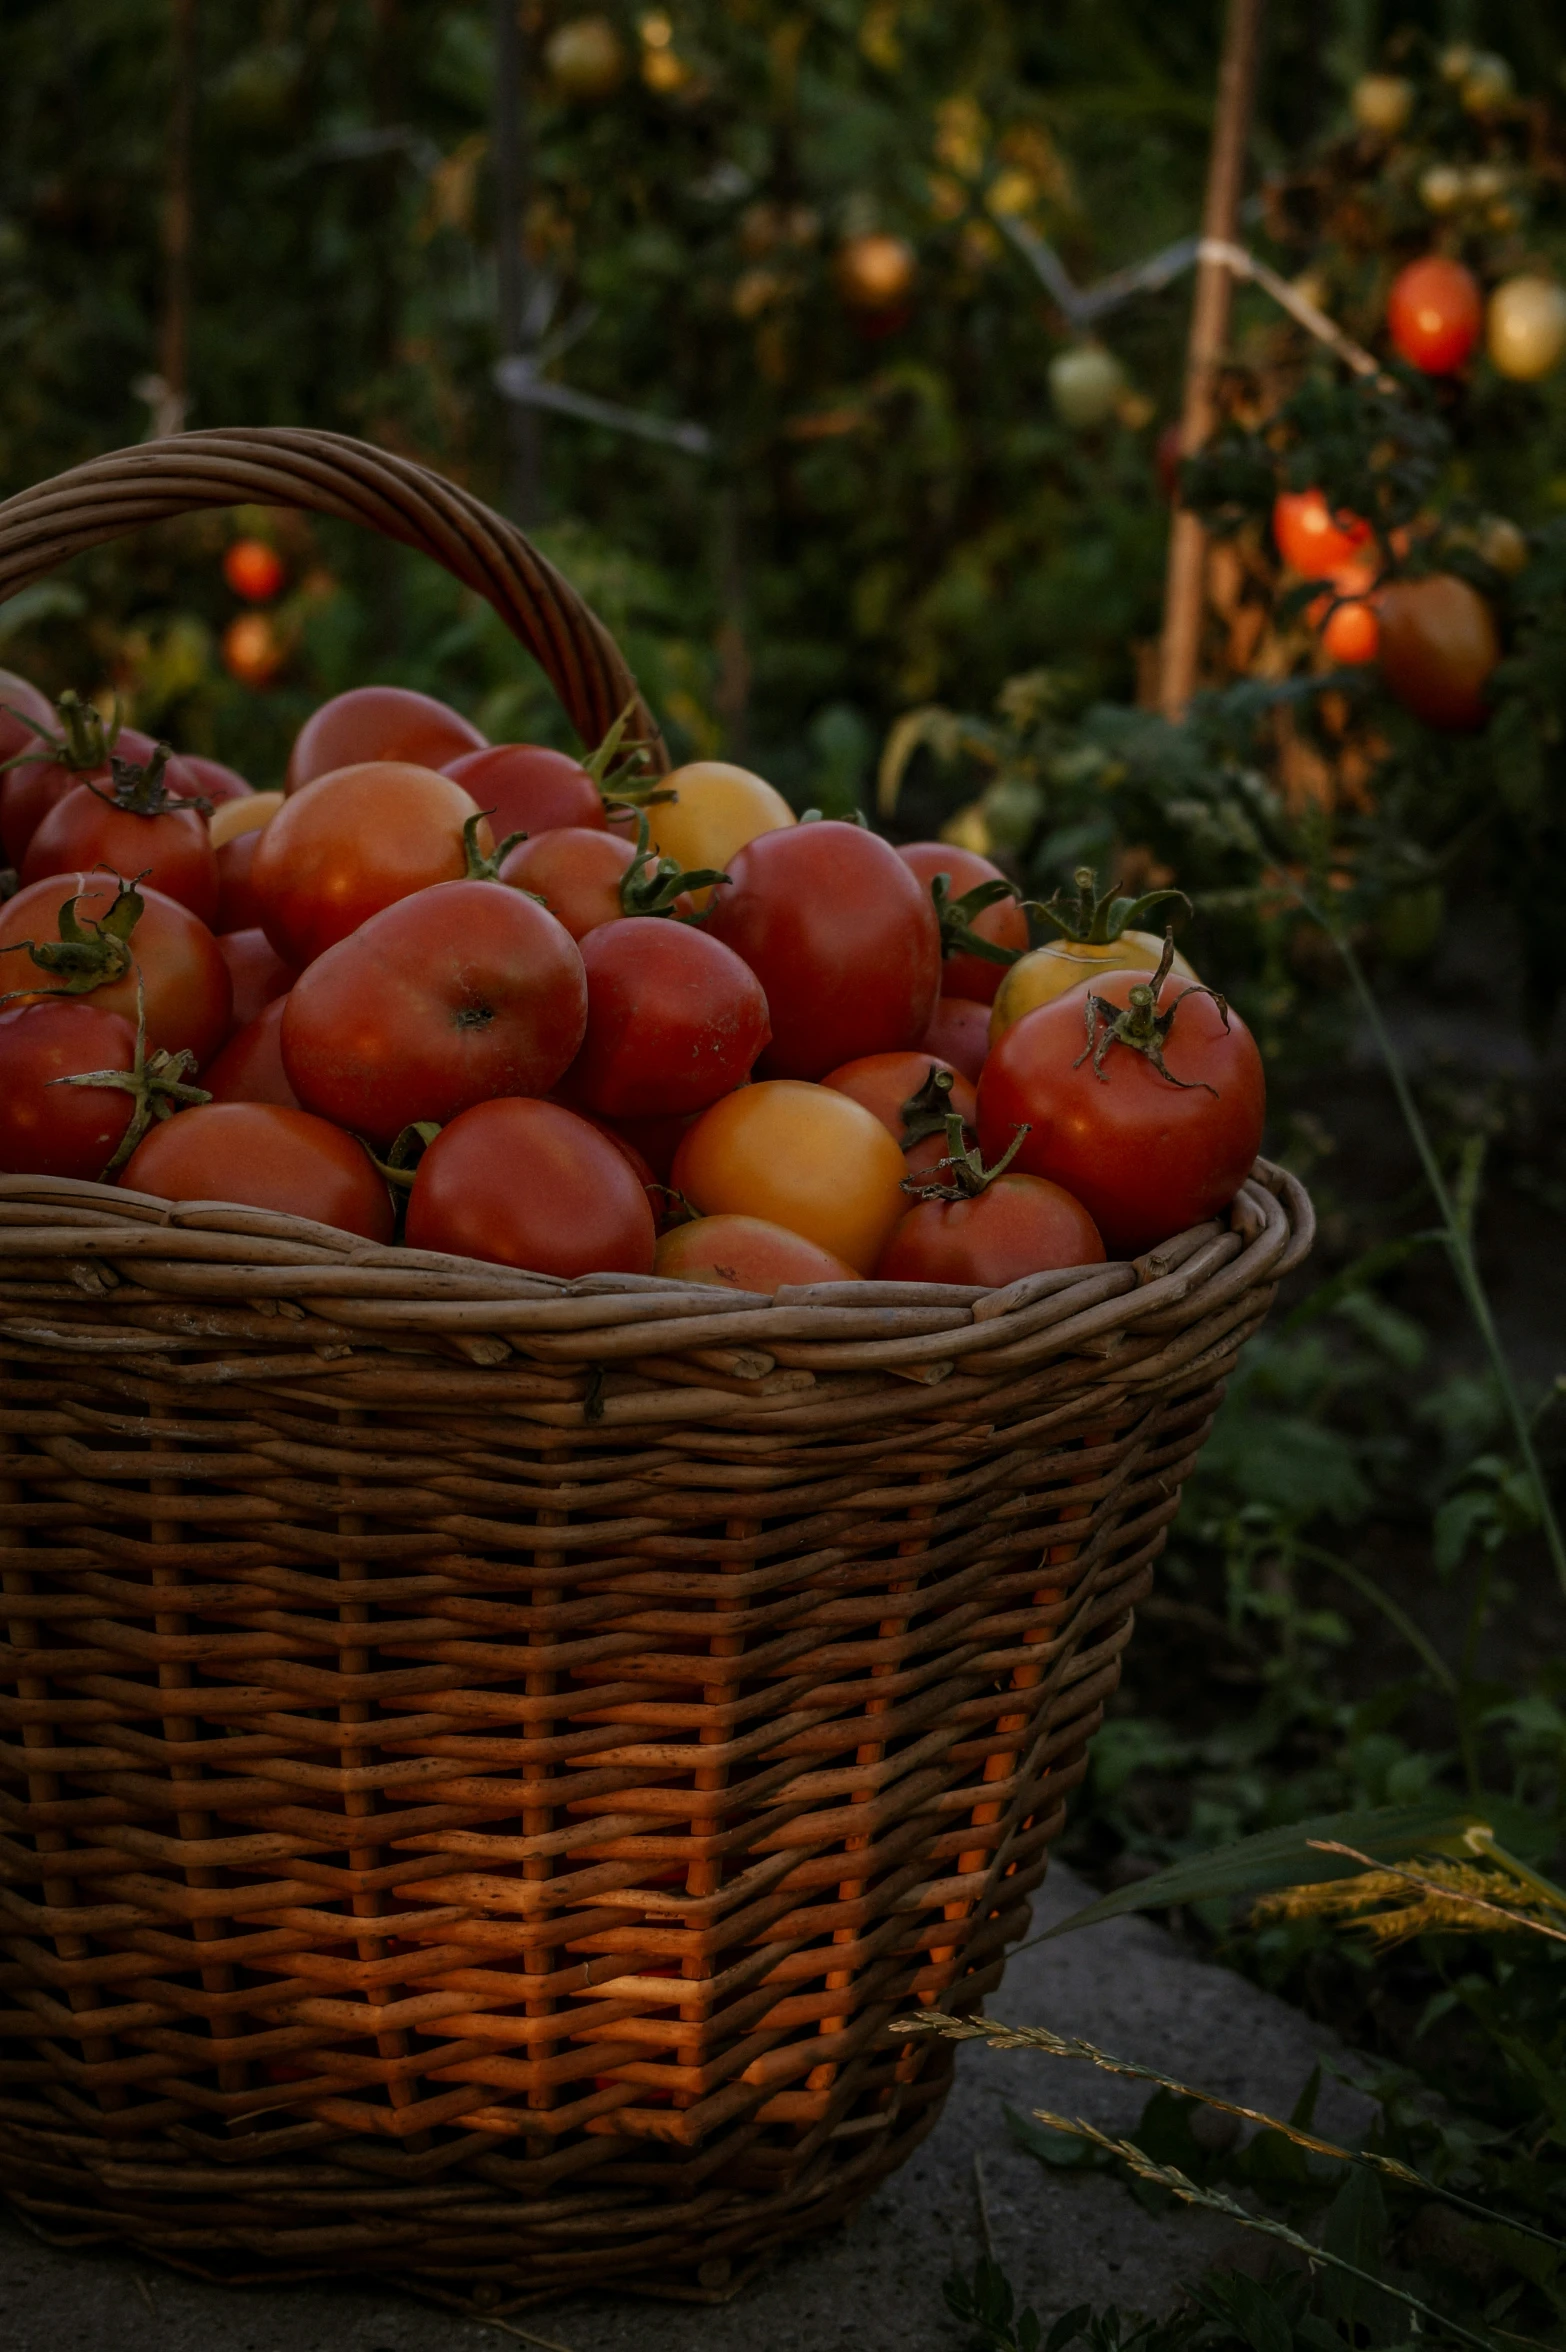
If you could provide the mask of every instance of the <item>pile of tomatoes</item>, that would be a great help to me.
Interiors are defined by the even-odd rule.
[[[859,824],[796,816],[765,780],[725,763],[699,762],[656,780],[611,740],[587,763],[534,744],[487,744],[457,711],[403,688],[358,688],[316,710],[295,741],[283,790],[260,793],[218,763],[172,753],[71,695],[52,708],[25,680],[0,674],[0,840],[19,885],[0,907],[0,1170],[111,1181],[163,1198],[220,1200],[305,1216],[362,1236],[574,1277],[593,1272],[657,1275],[753,1290],[872,1277],[993,1287],[1033,1272],[1137,1253],[1226,1206],[1262,1139],[1263,1070],[1246,1027],[1155,934],[1130,927],[1145,904],[1081,894],[1050,909],[1067,935],[1035,949],[1016,888],[987,860],[940,842],[897,848]]]

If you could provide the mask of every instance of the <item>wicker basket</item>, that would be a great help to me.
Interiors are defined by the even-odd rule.
[[[4,1990],[0,2186],[55,2239],[122,2238],[185,2268],[230,2277],[374,2272],[482,2310],[594,2283],[719,2300],[780,2242],[839,2219],[929,2131],[949,2082],[950,2045],[893,2030],[912,2005],[975,2006],[1018,1936],[1225,1373],[1312,1236],[1309,1200],[1291,1177],[1260,1162],[1229,1213],[1134,1263],[1039,1275],[995,1293],[870,1283],[751,1296],[607,1275],[570,1283],[355,1239],[273,1214],[21,1177],[0,1178],[0,1546],[10,1647],[0,1681]],[[211,432],[115,454],[0,506],[0,594],[93,542],[196,506],[252,501],[352,516],[431,555],[490,599],[543,664],[585,739],[596,740],[635,687],[602,627],[508,524],[417,466],[324,434]]]

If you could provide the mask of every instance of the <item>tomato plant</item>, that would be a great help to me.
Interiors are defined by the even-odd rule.
[[[281,1031],[287,1000],[285,995],[272,998],[248,1024],[236,1031],[202,1073],[202,1084],[216,1102],[244,1101],[279,1104],[303,1109],[282,1064]]]
[[[763,1066],[768,1076],[812,1079],[859,1056],[914,1046],[927,1029],[941,985],[940,927],[931,897],[889,843],[850,822],[818,821],[758,835],[729,859],[730,884],[715,891],[708,932],[742,956],[763,984],[771,1016],[772,1040]]]
[[[66,1078],[108,1070],[133,1071],[136,1033],[130,1021],[84,1000],[37,1001],[0,1012],[0,1065],[5,1075],[0,1091],[0,1171],[97,1181],[128,1130],[135,1108],[131,1093],[111,1087],[80,1087],[59,1083]]]
[[[1172,978],[1167,962],[1153,975],[1123,968],[1094,979],[1090,990],[1043,1005],[1009,1028],[991,1052],[978,1088],[978,1134],[986,1156],[999,1159],[1027,1127],[1011,1165],[1060,1184],[1084,1206],[1112,1254],[1130,1257],[1221,1210],[1232,1200],[1261,1146],[1266,1088],[1260,1056],[1245,1023],[1207,990]]]
[[[470,797],[459,785],[430,769],[393,761],[373,761],[323,777],[297,791],[260,834],[250,867],[249,888],[261,924],[281,956],[300,969],[386,907],[434,884],[468,876],[472,863],[466,829],[474,818],[473,838],[484,853],[493,846],[488,830]]]
[[[372,685],[348,690],[323,704],[305,722],[292,746],[284,788],[290,795],[312,781],[346,767],[372,763],[410,764],[437,770],[464,753],[485,748],[485,737],[461,714],[426,694],[398,686]]]
[[[579,942],[589,1001],[585,1037],[561,1089],[569,1099],[605,1116],[628,1118],[701,1110],[743,1082],[770,1037],[767,999],[754,973],[731,949],[701,931],[678,922],[625,917],[594,928]]]
[[[255,1019],[267,1003],[287,992],[297,976],[296,970],[279,957],[264,933],[257,928],[218,935],[217,946],[229,971],[233,989],[232,1024],[236,1031]]]
[[[149,1050],[190,1051],[200,1067],[220,1046],[231,1024],[232,982],[213,934],[185,907],[151,889],[143,891],[113,875],[90,874],[75,880],[57,876],[26,886],[0,908],[0,990],[30,1002],[41,996],[92,996],[96,1008],[137,1021],[138,974],[144,991],[146,1035]]]
[[[284,1065],[302,1104],[385,1145],[415,1122],[446,1121],[489,1096],[546,1094],[562,1077],[584,1039],[588,992],[579,949],[551,914],[528,897],[489,881],[459,881],[435,886],[390,905],[305,968],[288,995],[282,1034]]]
[[[442,771],[459,783],[490,816],[497,838],[518,830],[535,836],[562,828],[607,830],[608,819],[598,786],[582,763],[551,747],[527,744],[505,744],[467,751],[442,763]]]
[[[674,1156],[672,1186],[703,1214],[731,1213],[775,1223],[810,1240],[866,1275],[872,1270],[887,1237],[908,1204],[900,1185],[907,1170],[903,1155],[879,1119],[852,1098],[828,1088],[789,1080],[770,1080],[721,1097],[688,1131]]]
[[[658,1242],[654,1271],[665,1278],[771,1295],[783,1286],[864,1280],[854,1267],[821,1246],[777,1224],[749,1216],[720,1214],[692,1220],[671,1229]]]
[[[19,870],[24,884],[101,865],[138,878],[184,905],[210,926],[218,910],[218,872],[202,807],[171,792],[167,778],[168,752],[160,745],[145,766],[111,753],[109,784],[77,783],[45,812],[33,832]]]
[[[1319,488],[1278,494],[1272,513],[1272,533],[1282,561],[1303,579],[1329,579],[1357,560],[1362,559],[1374,540],[1370,523],[1346,510],[1332,510]]]
[[[638,1177],[624,1154],[588,1121],[557,1104],[512,1096],[480,1102],[453,1119],[431,1143],[419,1163],[407,1210],[406,1237],[409,1247],[448,1252],[569,1278],[593,1272],[651,1273],[655,1242],[653,1215]]]
[[[1489,714],[1486,686],[1500,659],[1500,642],[1489,601],[1456,574],[1439,574],[1394,582],[1381,592],[1380,659],[1383,682],[1392,696],[1424,723],[1451,731],[1470,731],[1483,726]]]
[[[1387,299],[1387,328],[1398,353],[1414,367],[1428,374],[1447,375],[1460,371],[1478,345],[1483,327],[1483,298],[1477,279],[1462,263],[1443,255],[1431,254],[1406,264],[1394,280]]]
[[[306,1218],[382,1243],[391,1241],[396,1221],[388,1188],[362,1145],[339,1128],[304,1111],[268,1103],[229,1101],[190,1109],[154,1128],[136,1148],[119,1179],[124,1188],[166,1199],[228,1201]]]
[[[972,851],[939,842],[907,844],[898,853],[933,898],[942,934],[941,994],[984,1002],[992,1001],[1005,971],[1029,948],[1028,920],[1015,885],[989,860]]]

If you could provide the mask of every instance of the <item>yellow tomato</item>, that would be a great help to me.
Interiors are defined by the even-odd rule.
[[[1005,973],[995,999],[990,1020],[989,1043],[991,1051],[1004,1033],[1026,1014],[1095,975],[1121,969],[1156,970],[1165,942],[1151,933],[1128,929],[1114,942],[1096,943],[1059,938],[1030,951]],[[1173,973],[1194,982],[1198,975],[1176,950],[1171,968]]]
[[[683,870],[726,870],[729,861],[744,845],[761,834],[795,824],[796,818],[781,794],[762,778],[734,765],[717,761],[696,761],[678,769],[662,780],[660,788],[675,791],[678,799],[653,803],[647,810],[652,845],[659,854],[673,858]],[[705,904],[711,892],[694,892],[698,905]]]
[[[244,834],[262,829],[278,813],[284,802],[284,794],[275,792],[259,792],[217,804],[209,821],[210,839],[215,850]]]
[[[876,1116],[850,1097],[816,1084],[776,1079],[741,1088],[717,1101],[682,1138],[672,1169],[672,1185],[703,1215],[727,1214],[769,1222],[818,1245],[862,1274],[871,1274],[892,1228],[910,1205],[900,1186],[908,1166],[897,1144]]]

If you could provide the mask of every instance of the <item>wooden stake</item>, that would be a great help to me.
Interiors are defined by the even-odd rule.
[[[1234,242],[1247,146],[1262,0],[1229,0],[1202,225],[1203,240]],[[1160,707],[1171,720],[1182,717],[1196,680],[1204,602],[1206,535],[1195,515],[1178,508],[1171,532],[1160,665]],[[1182,457],[1203,447],[1215,424],[1215,386],[1228,328],[1232,280],[1228,265],[1214,257],[1199,261],[1187,358],[1180,443]]]

